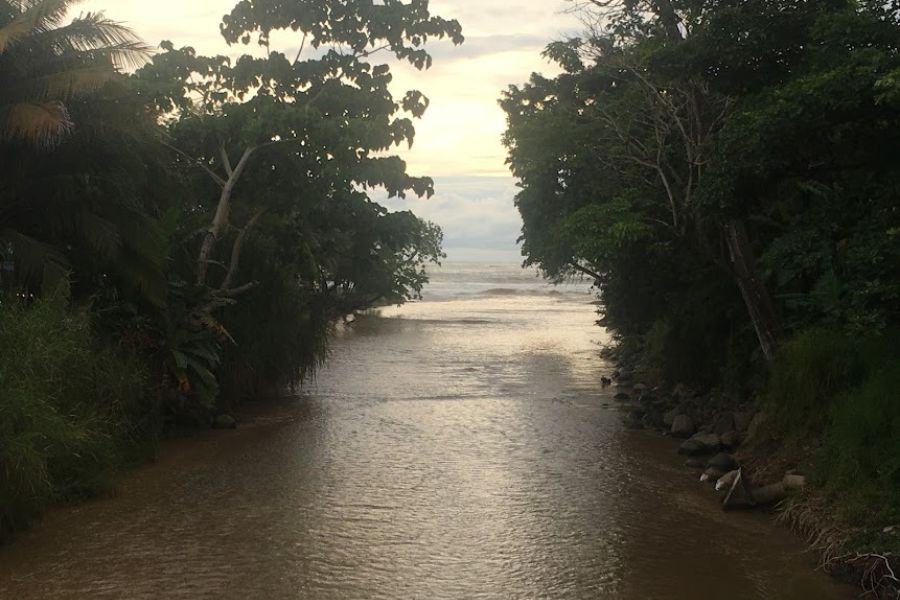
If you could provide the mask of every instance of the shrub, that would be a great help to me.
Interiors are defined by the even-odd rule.
[[[813,329],[801,333],[782,347],[773,366],[768,391],[768,400],[777,423],[786,431],[801,433],[822,431],[827,424],[829,406],[836,394],[848,388],[852,362],[855,352],[851,342],[841,334],[823,329]]]
[[[146,371],[139,360],[108,344],[102,344],[92,336],[86,315],[69,312],[61,302],[43,301],[31,306],[8,302],[0,305],[0,535],[25,526],[49,504],[94,494],[106,488],[112,475],[127,462],[134,460],[156,433],[155,409]]]

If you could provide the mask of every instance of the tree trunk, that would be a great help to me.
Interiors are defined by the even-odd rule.
[[[732,274],[740,290],[756,333],[764,356],[769,363],[773,360],[780,334],[780,324],[769,293],[758,272],[744,222],[737,220],[730,220],[723,225],[724,232],[730,256]]]
[[[232,170],[228,168],[228,178],[223,186],[212,223],[204,238],[198,257],[197,266],[196,283],[198,287],[206,285],[207,274],[209,261],[216,243],[228,224],[233,191],[256,147],[249,147],[243,154],[237,166]]]
[[[670,41],[676,43],[684,40],[680,27],[681,22],[670,0],[654,0],[652,4],[659,19],[663,26]]]

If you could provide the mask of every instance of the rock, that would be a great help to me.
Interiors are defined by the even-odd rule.
[[[745,411],[743,412],[737,412],[733,414],[734,422],[734,427],[737,432],[746,432],[754,418],[754,412]]]
[[[733,414],[729,413],[719,413],[713,421],[712,428],[712,432],[721,435],[733,430],[735,427]]]
[[[732,430],[721,435],[720,437],[722,446],[729,450],[733,450],[737,449],[740,445],[741,441],[741,435],[736,431]]]
[[[760,434],[761,429],[763,428],[767,420],[766,414],[762,412],[758,412],[753,418],[748,426],[746,440],[755,440]]]
[[[645,392],[648,390],[648,386],[646,384],[640,383],[635,383],[633,386],[634,391],[640,393]]]
[[[722,469],[722,474],[736,469],[738,465],[735,459],[729,454],[720,452],[707,461],[707,467]]]
[[[671,427],[674,421],[677,416],[684,413],[678,408],[674,408],[664,413],[663,417],[664,423],[667,427]]]
[[[658,410],[651,409],[646,412],[641,420],[644,427],[650,429],[661,429],[665,427],[663,416]]]
[[[706,469],[706,461],[702,459],[698,458],[690,458],[683,464],[687,467],[697,469]]]
[[[652,403],[653,406],[662,413],[668,410],[671,406],[671,402],[666,398],[653,398]]]
[[[621,383],[625,383],[633,380],[633,374],[629,372],[625,371],[620,371],[617,380]]]
[[[213,419],[211,424],[214,429],[234,429],[237,427],[237,423],[235,419],[231,416],[226,414],[222,414],[217,416]]]
[[[673,420],[670,431],[674,437],[687,438],[693,434],[695,430],[694,424],[690,417],[683,414],[678,414]]]
[[[732,486],[734,482],[740,471],[736,469],[726,473],[720,477],[716,483],[715,489],[718,491],[725,491]]]
[[[614,399],[618,401],[627,401],[630,399],[630,395],[624,392],[618,392],[618,393],[614,395]]]
[[[708,482],[714,484],[727,472],[720,468],[711,466],[706,468],[700,478],[700,482]]]
[[[719,435],[715,434],[709,434],[701,433],[693,436],[681,444],[679,448],[679,453],[684,455],[693,456],[716,453],[720,447]]]

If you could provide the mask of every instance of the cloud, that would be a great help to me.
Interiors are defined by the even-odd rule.
[[[405,199],[394,198],[388,199],[382,191],[372,194],[373,199],[392,210],[410,210],[422,218],[439,224],[445,232],[445,248],[452,259],[461,252],[470,255],[479,248],[486,254],[503,255],[517,259],[519,252],[516,242],[522,225],[512,202],[517,191],[514,181],[508,177],[435,177],[435,195],[429,199],[418,199],[413,197]]]

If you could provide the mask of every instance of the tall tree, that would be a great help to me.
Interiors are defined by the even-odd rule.
[[[425,113],[429,100],[415,89],[394,97],[389,60],[403,60],[422,70],[432,65],[425,44],[445,37],[455,44],[463,42],[459,24],[430,14],[427,1],[258,0],[239,2],[223,20],[221,31],[229,44],[258,44],[263,56],[244,55],[237,59],[200,56],[191,48],[162,43],[162,52],[136,74],[144,98],[153,105],[168,131],[167,144],[188,176],[192,198],[182,210],[181,242],[173,274],[190,284],[180,292],[185,299],[186,327],[221,333],[219,319],[239,343],[267,350],[283,350],[270,361],[293,380],[320,359],[328,327],[335,318],[384,302],[399,302],[417,296],[425,281],[425,264],[441,259],[440,229],[407,213],[391,213],[370,199],[368,190],[382,186],[392,195],[432,195],[432,180],[408,175],[405,162],[390,153],[395,146],[414,142],[413,120]],[[233,373],[271,373],[270,368],[236,350],[227,352]],[[260,326],[262,311],[291,319]],[[185,377],[183,352],[179,352],[177,375]]]

